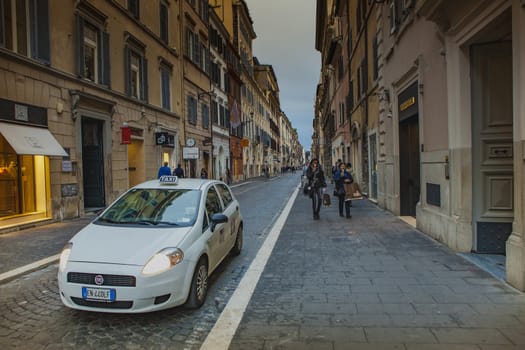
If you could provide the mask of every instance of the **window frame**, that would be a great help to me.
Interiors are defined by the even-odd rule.
[[[129,33],[125,33],[128,37],[124,48],[125,70],[125,83],[126,95],[144,102],[148,102],[148,61],[145,52],[145,45],[133,37]],[[132,65],[132,55],[138,58],[138,72],[137,70],[138,82],[137,96],[132,95],[131,85],[132,81],[131,77]]]

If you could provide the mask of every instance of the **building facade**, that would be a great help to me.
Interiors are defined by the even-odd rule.
[[[380,205],[398,215],[412,218],[417,228],[459,252],[505,255],[506,281],[520,290],[525,290],[524,195],[523,168],[525,109],[522,103],[524,66],[525,8],[522,1],[430,1],[424,0],[346,1],[350,20],[346,23],[343,1],[320,1],[318,7],[317,32],[317,46],[323,57],[320,82],[317,93],[314,138],[319,140],[319,150],[326,158],[344,155],[343,150],[337,151],[340,134],[336,109],[342,99],[338,95],[339,85],[347,82],[338,75],[337,60],[346,61],[343,48],[339,49],[337,43],[341,40],[349,49],[349,92],[353,92],[355,102],[350,98],[350,151],[355,173],[366,194]],[[331,141],[331,153],[326,149]],[[347,31],[348,43],[343,39]]]
[[[0,188],[1,228],[7,228],[41,220],[78,217],[86,211],[104,207],[130,186],[155,176],[160,163],[164,160],[174,164],[179,158],[177,139],[181,131],[181,82],[174,78],[181,75],[181,43],[178,29],[179,7],[161,0],[148,7],[138,1],[81,1],[73,2],[32,0],[27,2],[4,1],[1,8],[0,65],[1,84],[0,95],[2,108],[1,147],[2,184]],[[17,138],[26,140],[27,146],[11,140],[11,133],[17,133]]]

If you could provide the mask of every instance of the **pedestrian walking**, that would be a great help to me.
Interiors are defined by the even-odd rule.
[[[334,174],[335,187],[334,194],[338,199],[339,203],[339,215],[344,218],[343,210],[343,206],[345,210],[346,218],[351,218],[350,211],[351,201],[351,197],[352,193],[347,193],[348,191],[346,190],[353,181],[352,175],[346,170],[346,166],[342,161],[339,165],[339,168]]]
[[[174,175],[175,175],[179,178],[184,178],[184,170],[182,168],[180,163],[179,165],[178,163],[177,168],[174,169]]]
[[[322,202],[322,195],[326,189],[326,183],[324,173],[320,166],[317,158],[311,159],[310,165],[307,170],[306,175],[308,179],[308,185],[310,188],[310,196],[312,200],[313,219],[318,221],[320,217],[319,213]]]
[[[208,177],[208,173],[205,168],[202,168],[200,174],[200,178],[203,179],[207,179]]]
[[[172,175],[170,167],[168,162],[164,162],[163,164],[164,165],[160,167],[158,171],[158,178],[165,175]]]
[[[226,177],[227,183],[228,185],[232,183],[232,176],[231,172],[229,168],[226,168]]]

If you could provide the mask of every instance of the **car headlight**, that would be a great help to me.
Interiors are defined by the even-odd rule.
[[[158,274],[167,270],[171,268],[182,261],[184,256],[183,252],[177,248],[166,248],[153,255],[145,265],[142,270],[142,274],[147,275],[153,275]]]
[[[67,243],[62,250],[59,261],[59,271],[62,272],[64,271],[67,265],[68,260],[71,253],[72,248],[73,244],[71,243]]]

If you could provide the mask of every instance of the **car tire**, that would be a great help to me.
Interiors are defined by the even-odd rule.
[[[243,245],[243,229],[242,225],[239,225],[239,227],[237,233],[235,242],[230,252],[231,252],[232,255],[236,256],[240,255]]]
[[[185,304],[185,307],[193,309],[196,309],[202,306],[206,298],[208,289],[208,268],[206,259],[203,257],[201,257],[196,266],[193,276],[189,293],[188,298]]]

